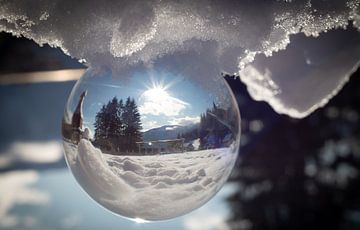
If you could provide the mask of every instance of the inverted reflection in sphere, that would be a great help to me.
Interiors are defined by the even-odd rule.
[[[93,199],[113,212],[129,218],[148,220],[163,220],[185,214],[207,202],[222,187],[229,175],[236,160],[239,144],[239,114],[235,100],[224,80],[218,79],[215,87],[205,87],[188,77],[162,69],[140,67],[126,73],[126,78],[107,69],[89,69],[74,87],[66,105],[62,128],[66,160],[78,182]]]

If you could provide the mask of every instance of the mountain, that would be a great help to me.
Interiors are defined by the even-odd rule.
[[[199,124],[193,124],[191,125],[186,126],[172,125],[167,125],[156,128],[151,129],[147,131],[143,132],[143,140],[146,141],[165,140],[177,139],[179,133],[180,134],[185,133],[197,128]]]

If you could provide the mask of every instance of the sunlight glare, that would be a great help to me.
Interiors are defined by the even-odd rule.
[[[138,224],[141,224],[148,223],[150,222],[141,218],[135,218],[132,220]]]
[[[149,89],[145,91],[143,95],[148,98],[154,100],[160,100],[169,97],[169,95],[165,89],[164,87],[160,86],[154,86],[154,87]]]

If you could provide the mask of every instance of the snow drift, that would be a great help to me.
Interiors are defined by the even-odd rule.
[[[210,199],[223,185],[231,172],[237,156],[237,149],[227,148],[215,149],[163,155],[141,156],[119,156],[103,154],[100,150],[94,147],[89,141],[82,139],[77,146],[64,141],[65,151],[68,163],[75,177],[88,194],[98,202],[115,213],[128,217],[149,220],[159,220],[171,218],[184,214],[200,206]]]
[[[359,57],[351,51],[339,54],[340,50],[334,50],[323,44],[318,44],[332,51],[327,54],[337,57],[330,64],[341,69],[332,73],[330,84],[326,83],[327,65],[320,65],[313,68],[312,75],[301,71],[302,63],[297,63],[298,55],[305,57],[304,53],[294,55],[287,55],[286,59],[293,63],[292,69],[300,74],[287,74],[280,69],[269,69],[266,64],[256,63],[245,72],[241,71],[262,54],[270,56],[275,52],[285,49],[292,40],[291,35],[302,33],[308,36],[328,36],[321,33],[335,29],[345,33],[350,24],[357,30],[360,26],[360,13],[359,0],[318,0],[306,1],[274,0],[270,1],[254,0],[233,1],[229,0],[176,1],[168,0],[105,1],[35,0],[30,2],[22,0],[1,0],[0,5],[0,31],[7,31],[16,36],[23,36],[33,40],[41,45],[46,43],[60,48],[66,53],[95,68],[106,65],[115,71],[121,71],[126,67],[133,65],[151,65],[155,63],[170,64],[165,57],[181,55],[190,51],[198,53],[201,61],[190,64],[201,66],[200,70],[195,68],[186,71],[190,78],[199,75],[210,77],[219,76],[221,71],[243,75],[241,80],[248,85],[253,97],[259,100],[267,100],[278,112],[288,114],[295,117],[303,117],[324,103],[338,91],[358,64]],[[360,43],[358,31],[354,35],[354,51]],[[207,67],[212,71],[212,75],[200,72]],[[322,88],[314,88],[314,82],[324,83]],[[202,84],[208,84],[207,77],[203,77]],[[340,57],[348,61],[345,66]],[[305,79],[298,81],[305,73]],[[307,93],[299,94],[305,88]],[[345,43],[340,38],[339,43]],[[309,45],[305,49],[312,49]]]

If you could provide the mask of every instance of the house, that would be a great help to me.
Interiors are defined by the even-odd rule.
[[[170,140],[166,140],[148,141],[136,142],[138,149],[139,153],[146,155],[166,154],[173,153],[177,153],[184,152],[184,139],[174,139]]]

